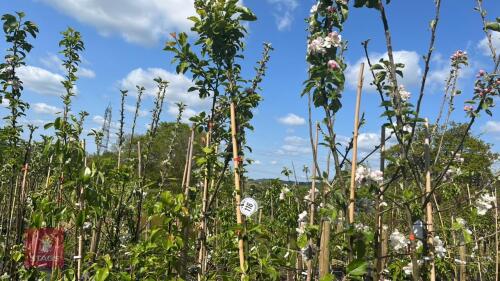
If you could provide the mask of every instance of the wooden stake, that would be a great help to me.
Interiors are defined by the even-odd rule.
[[[188,158],[186,160],[187,165],[186,168],[185,172],[184,191],[185,199],[188,200],[191,176],[193,152],[194,138],[194,128],[192,128],[191,132],[191,136],[189,140],[188,154]]]
[[[433,238],[434,234],[433,219],[433,211],[432,204],[429,199],[426,205],[426,214],[427,236],[427,243],[429,248],[430,262],[430,270],[429,275],[430,281],[436,281],[435,269],[434,252],[433,244],[434,246]],[[425,132],[424,149],[426,178],[425,189],[425,198],[429,198],[432,189],[431,186],[430,157],[430,144],[429,125],[427,117],[424,124],[425,128]]]
[[[207,224],[207,205],[209,182],[209,169],[208,165],[205,171],[202,200],[201,221],[199,240],[200,238],[200,247],[199,251],[198,262],[200,269],[198,276],[198,281],[201,281],[203,276],[205,275],[205,268],[206,246],[206,238],[207,230],[206,232]],[[209,129],[206,135],[206,148],[210,148],[212,128],[210,124]]]
[[[82,261],[83,251],[83,227],[80,227],[77,231],[78,235],[77,236],[77,255],[76,260],[77,258],[77,276],[76,274],[77,279],[75,280],[81,280]],[[83,183],[77,190],[78,201],[79,205],[78,206],[78,210],[80,214],[83,212],[83,198],[84,188]],[[87,167],[87,158],[85,150],[85,141],[82,141],[82,145],[84,152],[85,156],[84,157],[84,167]]]
[[[188,148],[188,152],[186,160],[185,175],[183,182],[183,186],[184,190],[183,189],[185,199],[184,206],[189,209],[189,196],[191,175],[192,165],[193,152],[194,140],[194,132],[195,134],[194,127],[191,130],[191,135],[189,141]],[[188,215],[182,226],[182,229],[184,241],[184,248],[181,254],[181,263],[187,264],[187,260],[189,247],[190,225],[190,216]],[[184,279],[186,277],[185,274],[186,272],[185,267],[180,267],[181,275]]]
[[[138,189],[140,193],[139,196],[139,200],[137,208],[138,208],[136,227],[135,232],[134,241],[138,242],[140,235],[141,227],[142,205],[143,192],[142,187],[142,163],[141,144],[139,140],[137,143],[137,149],[138,165],[137,169],[138,175],[139,188]]]
[[[184,172],[183,171],[183,176],[182,180],[181,187],[184,188],[186,179],[188,166],[189,162],[189,158],[191,146],[191,139],[192,141],[191,135],[193,134],[191,134],[188,140],[188,144],[186,152]]]
[[[500,277],[499,274],[500,259],[499,252],[499,243],[498,216],[498,203],[497,190],[496,186],[494,190],[495,200],[495,249],[496,256],[495,261],[495,268],[496,275],[495,280],[498,281]]]
[[[357,150],[358,146],[357,143],[358,137],[359,117],[359,113],[361,98],[362,89],[364,76],[364,63],[361,63],[358,81],[356,102],[355,111],[354,131],[353,140],[353,149],[351,174],[350,191],[349,199],[348,216],[348,223],[353,225],[354,221],[355,199],[355,177],[357,166]]]
[[[317,168],[314,160],[312,166],[313,167],[312,172],[312,180],[310,192],[310,207],[309,224],[312,225],[314,224],[315,203],[316,181],[316,174]],[[306,261],[307,269],[307,276],[306,280],[309,281],[313,280],[313,257],[311,257]],[[316,130],[316,135],[314,143],[313,152],[316,156],[317,151],[319,130],[319,126],[317,123]],[[312,236],[309,240],[309,247],[312,247],[313,243]]]
[[[386,257],[388,248],[387,245],[387,230],[384,229],[383,218],[384,207],[380,204],[384,201],[384,186],[382,183],[379,188],[379,195],[376,202],[377,218],[376,222],[377,226],[376,239],[375,238],[376,246],[375,248],[376,252],[376,280],[381,279],[382,272],[385,267]],[[385,132],[386,128],[382,125],[381,130],[380,159],[380,170],[384,175],[385,169],[385,138],[386,140]]]
[[[325,219],[322,223],[322,228],[320,244],[319,261],[319,277],[320,279],[324,277],[329,273],[330,269],[329,249],[330,233],[331,223],[329,219]]]
[[[240,210],[241,198],[240,175],[239,167],[240,161],[238,146],[237,138],[236,115],[236,111],[234,101],[231,101],[230,108],[231,130],[232,144],[234,167],[234,174],[235,194],[236,214],[238,227],[243,228],[243,222],[242,215]],[[242,272],[241,278],[243,281],[245,277],[246,279],[245,260],[244,242],[242,232],[238,230],[238,240],[239,256],[240,268]]]

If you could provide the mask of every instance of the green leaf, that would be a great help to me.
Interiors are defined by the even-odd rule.
[[[237,9],[236,9],[240,14],[240,15],[239,19],[245,21],[253,21],[257,20],[257,18],[255,14],[251,12],[251,10],[246,7],[237,7]]]
[[[328,273],[328,274],[322,277],[322,279],[321,277],[319,281],[334,281],[335,279],[335,278],[332,274]]]
[[[367,262],[364,260],[360,260],[358,259],[353,261],[347,266],[347,271],[349,276],[361,276],[367,273]]]
[[[102,281],[106,280],[109,274],[109,269],[107,268],[102,268],[98,269],[95,276],[95,280],[98,281]]]
[[[300,235],[297,240],[297,244],[299,248],[303,248],[307,246],[308,242],[307,240],[307,236],[304,234],[300,234]]]
[[[499,32],[500,32],[500,22],[487,22],[485,26],[485,29],[494,31]]]

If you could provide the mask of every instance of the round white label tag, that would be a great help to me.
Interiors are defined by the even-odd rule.
[[[240,206],[240,210],[242,214],[248,217],[255,213],[258,209],[258,203],[252,198],[249,197],[242,200]]]

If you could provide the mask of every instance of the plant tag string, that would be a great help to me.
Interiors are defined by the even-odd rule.
[[[255,213],[258,209],[258,204],[253,198],[247,197],[249,198],[246,198],[241,201],[240,208],[241,213],[247,217],[248,217]]]

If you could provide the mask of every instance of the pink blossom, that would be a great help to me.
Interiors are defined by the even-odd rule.
[[[473,109],[473,107],[469,105],[465,105],[467,106],[464,106],[464,111],[469,112],[471,112]]]
[[[338,32],[334,31],[332,32],[330,32],[327,37],[324,38],[324,42],[323,46],[326,48],[331,48],[332,46],[337,47],[339,47],[341,42],[341,36]]]
[[[334,60],[329,60],[327,64],[328,64],[328,67],[332,70],[336,70],[340,68],[339,64]]]

